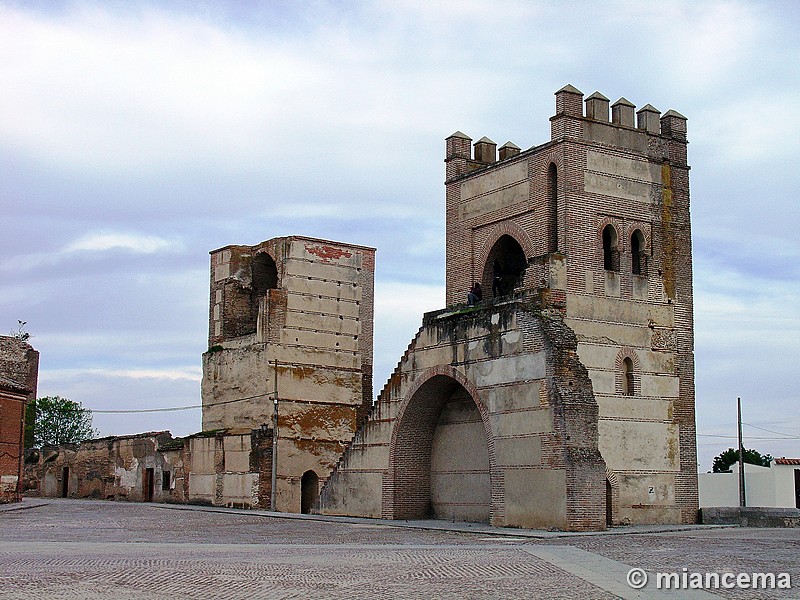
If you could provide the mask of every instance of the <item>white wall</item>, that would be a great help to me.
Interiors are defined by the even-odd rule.
[[[771,468],[745,464],[746,505],[750,507],[766,507],[795,508],[794,481],[794,467],[774,464]],[[738,464],[734,464],[731,473],[699,473],[699,507],[739,507],[739,485]]]

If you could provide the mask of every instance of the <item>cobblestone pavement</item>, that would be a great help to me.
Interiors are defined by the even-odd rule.
[[[0,511],[0,599],[102,599],[223,598],[227,600],[270,598],[527,598],[582,599],[641,598],[800,598],[800,529],[701,528],[648,534],[631,527],[621,534],[525,537],[525,532],[483,530],[475,533],[398,527],[384,522],[329,522],[270,517],[246,511],[212,511],[164,505],[62,500],[26,501],[27,509]],[[631,589],[624,578],[631,566],[654,571],[725,572],[790,572],[793,590],[718,589],[700,593],[688,590]]]

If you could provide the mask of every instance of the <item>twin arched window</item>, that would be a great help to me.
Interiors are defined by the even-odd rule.
[[[619,271],[620,267],[618,238],[616,230],[611,224],[607,224],[602,232],[603,258],[603,269],[610,271]],[[644,236],[640,229],[636,229],[632,234],[630,243],[631,255],[631,273],[635,275],[647,275],[647,257],[645,249],[645,241]]]

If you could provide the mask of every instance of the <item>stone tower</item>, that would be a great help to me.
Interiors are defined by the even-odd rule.
[[[649,104],[638,110],[624,98],[613,104],[598,92],[586,99],[571,85],[557,91],[550,141],[524,151],[510,142],[499,148],[486,136],[475,143],[460,131],[446,139],[446,309],[428,313],[370,413],[323,488],[317,508],[321,513],[404,519],[433,517],[520,527],[596,530],[617,523],[694,523],[697,518],[691,256],[686,119],[673,110],[662,115]],[[483,301],[467,306],[467,292],[476,281],[483,285]]]
[[[209,334],[209,350],[203,355],[202,420],[204,431],[224,429],[230,434],[272,430],[275,392],[278,398],[277,492],[276,509],[295,513],[308,508],[310,496],[316,497],[318,482],[325,480],[339,455],[360,424],[372,400],[374,248],[297,236],[273,238],[254,246],[228,246],[211,252]],[[270,472],[261,467],[261,485],[269,487]],[[269,447],[271,436],[262,441]],[[265,436],[254,435],[254,443]]]
[[[482,282],[485,298],[492,296],[495,266],[499,265],[499,296],[536,293],[547,302],[564,305],[566,323],[577,335],[579,359],[588,369],[599,410],[599,449],[607,467],[608,503],[615,523],[695,522],[697,511],[696,449],[694,390],[692,270],[686,119],[672,109],[663,115],[649,103],[636,111],[634,105],[622,97],[609,108],[609,99],[597,92],[587,97],[570,85],[556,92],[556,113],[551,119],[551,141],[523,152],[510,142],[499,149],[486,137],[475,143],[459,132],[446,139],[447,199],[447,304],[462,303],[472,282]]]

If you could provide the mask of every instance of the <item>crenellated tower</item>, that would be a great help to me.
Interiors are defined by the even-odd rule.
[[[557,92],[550,141],[522,152],[509,141],[496,152],[496,144],[486,137],[474,142],[460,131],[446,139],[447,305],[463,303],[473,282],[482,283],[485,302],[497,304],[515,298],[532,298],[544,308],[557,309],[578,338],[578,357],[588,369],[598,407],[599,448],[607,467],[607,493],[610,523],[664,523],[695,522],[697,513],[696,445],[694,395],[692,263],[686,125],[686,118],[674,110],[662,114],[649,103],[638,109],[624,97],[613,103],[597,91],[588,97],[569,84]]]

